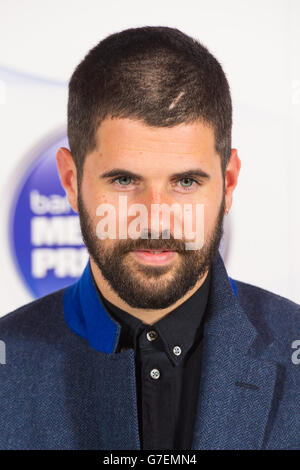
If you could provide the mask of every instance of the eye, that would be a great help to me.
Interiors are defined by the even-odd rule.
[[[132,184],[132,177],[124,175],[125,176],[122,176],[118,177],[113,180],[114,182],[118,182],[121,186],[128,186],[131,182]]]
[[[194,179],[186,177],[187,178],[184,178],[179,181],[180,185],[184,188],[189,188],[194,184],[192,183],[196,183],[196,181]]]

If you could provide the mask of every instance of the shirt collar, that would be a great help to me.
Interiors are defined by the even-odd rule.
[[[90,260],[88,262],[79,280],[65,289],[63,300],[64,316],[66,322],[71,330],[89,342],[90,346],[99,351],[109,354],[117,352],[118,345],[121,331],[121,325],[109,312],[99,294],[91,271]],[[185,302],[178,307],[178,317],[182,320],[185,315],[187,305],[189,305],[193,316],[196,315],[196,309],[193,297],[200,289]],[[167,331],[169,320],[168,315],[155,324],[162,329],[162,334]],[[218,254],[212,266],[212,274],[214,271],[214,266],[223,263],[219,254]],[[144,325],[140,320],[133,317],[137,328]],[[172,345],[177,338],[171,334],[170,339],[168,343]],[[214,276],[212,276],[211,283],[211,290],[214,291]],[[229,278],[229,279],[233,287],[233,281]]]
[[[112,304],[103,297],[99,290],[99,294],[103,303],[106,307],[108,312],[120,323],[121,329],[118,349],[126,348],[130,347],[136,349],[138,342],[140,347],[149,347],[149,343],[146,337],[147,333],[154,330],[159,335],[155,341],[162,341],[164,349],[172,363],[175,365],[181,362],[195,342],[196,336],[201,336],[201,326],[204,315],[208,297],[210,282],[210,269],[203,284],[184,302],[160,320],[151,325],[145,324],[140,320],[124,311]],[[174,347],[180,348],[180,354],[174,353]]]

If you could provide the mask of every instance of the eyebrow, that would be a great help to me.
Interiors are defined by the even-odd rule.
[[[143,180],[144,178],[140,175],[125,169],[117,168],[115,168],[111,170],[104,173],[100,175],[100,178],[109,178],[116,177],[122,175],[130,177],[136,179]],[[208,179],[210,178],[209,174],[202,170],[198,168],[197,169],[193,169],[181,172],[175,173],[171,175],[171,179],[175,179],[186,178],[196,176],[198,176],[204,179]]]

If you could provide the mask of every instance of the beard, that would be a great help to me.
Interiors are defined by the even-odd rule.
[[[83,202],[79,187],[78,194],[78,208],[82,237],[89,253],[93,260],[112,289],[131,307],[145,309],[164,309],[175,303],[192,289],[200,278],[202,278],[211,265],[218,251],[223,233],[223,222],[225,206],[225,194],[224,194],[215,225],[209,237],[200,250],[186,250],[184,240],[174,238],[170,233],[168,239],[151,239],[151,231],[149,238],[118,240],[109,245],[104,241],[99,239],[96,234],[96,229]],[[176,262],[165,266],[143,265],[131,257],[130,252],[136,250],[172,250],[177,251]]]

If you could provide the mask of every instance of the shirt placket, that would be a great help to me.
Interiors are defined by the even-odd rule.
[[[173,413],[172,414],[173,393],[175,392],[172,371],[173,366],[165,352],[163,343],[157,332],[153,329],[146,328],[140,335],[137,341],[138,347],[139,364],[141,377],[142,387],[143,440],[144,444],[143,448],[147,450],[162,449],[171,445],[172,437],[169,430],[174,428],[172,421]]]

